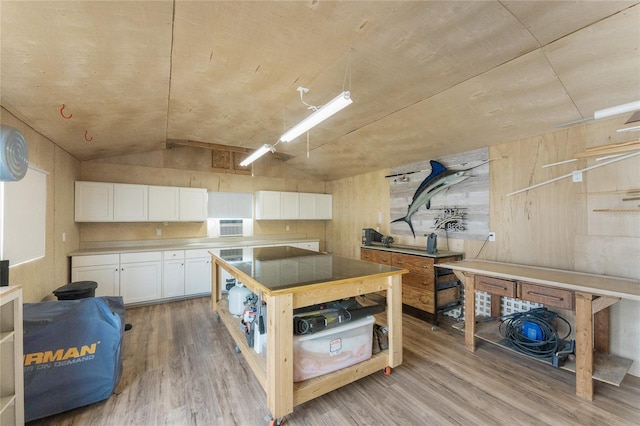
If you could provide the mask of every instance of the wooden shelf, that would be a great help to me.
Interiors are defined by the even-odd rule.
[[[384,350],[374,355],[369,359],[354,365],[320,376],[300,382],[294,383],[294,406],[298,405],[359,379],[378,371],[382,372],[389,364],[388,351]],[[227,329],[263,388],[266,392],[266,352],[259,354],[247,344],[244,333],[240,326],[240,318],[228,313],[228,300],[222,299],[218,303],[218,312]],[[386,312],[376,315],[376,323],[386,324]]]
[[[0,287],[0,425],[24,425],[24,400],[23,369],[22,363],[23,351],[22,335],[23,335],[22,291],[20,286]]]
[[[619,386],[631,366],[633,361],[628,359],[609,354],[603,354],[595,352],[594,356],[593,379],[602,382],[614,385]],[[481,322],[476,324],[476,331],[475,336],[482,340],[499,346],[505,349],[531,359],[550,365],[552,364],[547,360],[542,359],[530,356],[513,348],[509,344],[500,333],[499,329],[500,321],[492,321],[490,322]],[[575,361],[567,360],[561,369],[575,373],[576,370]],[[454,324],[453,328],[464,331],[464,322]]]

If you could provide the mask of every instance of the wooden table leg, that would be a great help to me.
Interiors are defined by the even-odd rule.
[[[475,274],[465,274],[464,286],[465,290],[465,303],[464,307],[465,329],[465,348],[470,351],[475,351],[475,304]]]
[[[403,356],[402,343],[402,275],[389,277],[389,283],[387,291],[387,302],[388,340],[389,346],[388,350],[389,356],[389,367],[395,367],[401,364]]]
[[[267,381],[266,386],[267,406],[273,418],[278,419],[293,412],[293,297],[291,293],[270,297],[265,297],[267,312]]]
[[[576,320],[576,328],[575,332],[576,344],[576,395],[589,400],[593,400],[593,334],[593,325],[592,302],[594,296],[592,294],[576,292],[575,296]]]
[[[217,304],[220,299],[220,290],[221,284],[218,280],[221,275],[219,271],[220,266],[216,263],[215,259],[212,259],[211,266],[212,270],[211,277],[211,296],[212,308],[213,312],[217,312]]]

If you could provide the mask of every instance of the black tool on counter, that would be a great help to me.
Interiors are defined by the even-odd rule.
[[[430,254],[437,254],[437,235],[434,233],[430,233],[427,239],[426,252]]]

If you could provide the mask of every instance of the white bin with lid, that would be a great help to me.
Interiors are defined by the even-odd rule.
[[[374,316],[368,316],[359,320],[351,321],[339,326],[311,334],[293,336],[293,369],[294,383],[322,375],[353,365],[371,358],[372,354],[372,347],[373,325],[375,321]]]

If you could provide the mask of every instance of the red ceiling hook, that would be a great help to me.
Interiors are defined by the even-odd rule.
[[[88,138],[87,135],[88,131],[85,131],[84,136],[85,140],[89,142],[93,140],[93,137]]]
[[[60,114],[64,119],[68,119],[72,118],[73,114],[70,114],[67,116],[64,115],[63,111],[65,107],[65,104],[62,104],[62,107],[60,109]]]

